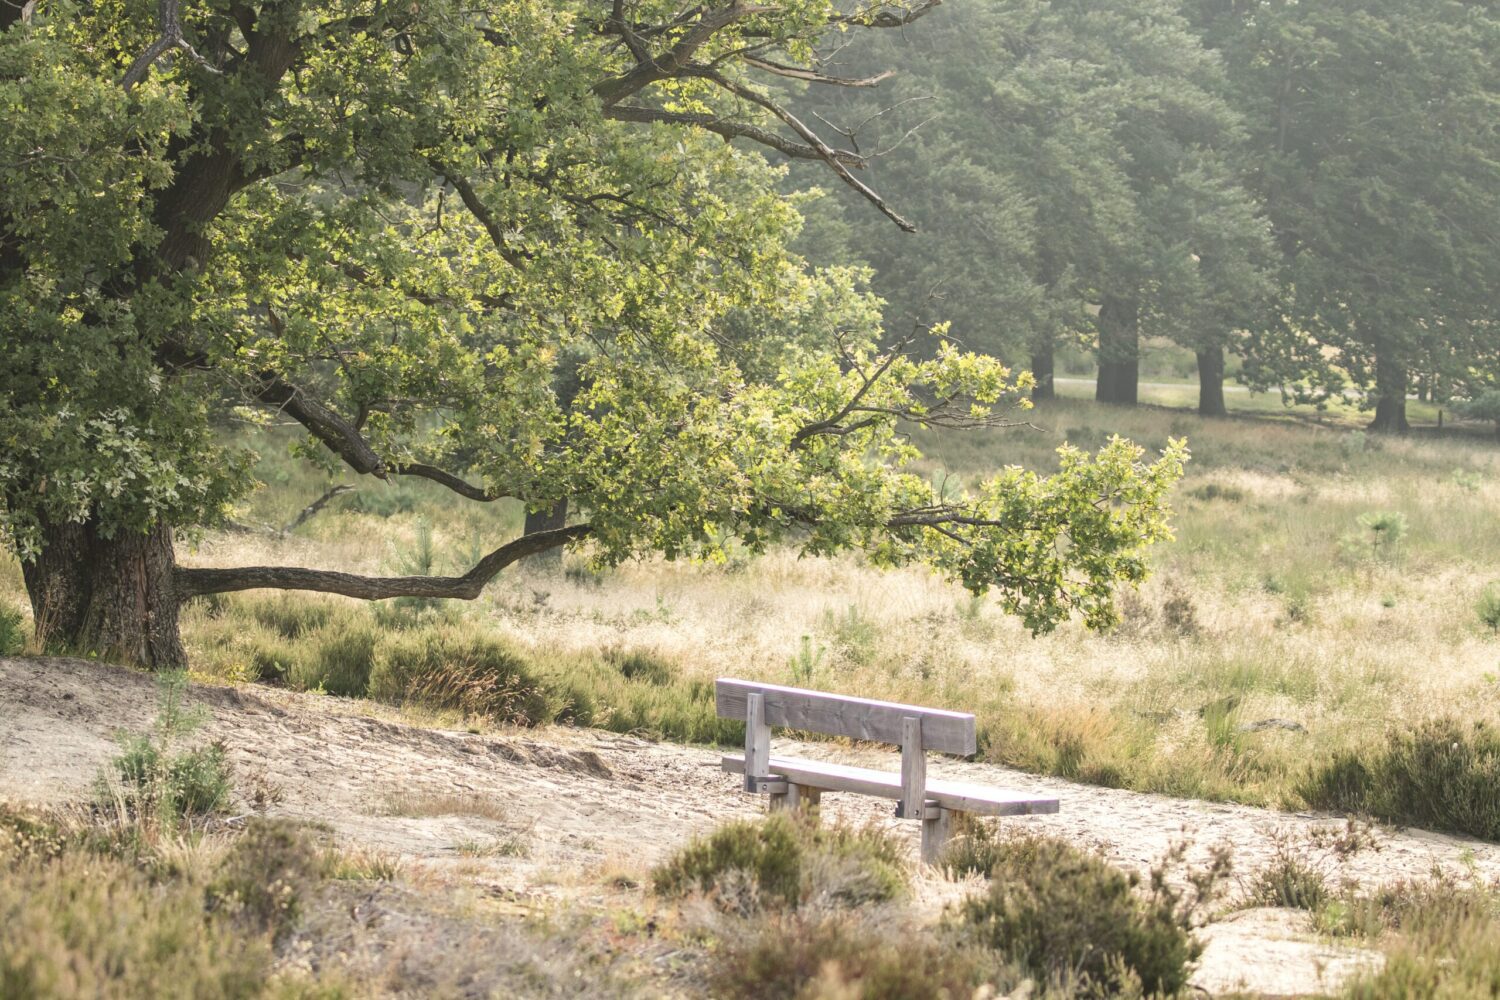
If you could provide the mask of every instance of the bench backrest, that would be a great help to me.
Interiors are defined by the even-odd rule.
[[[908,741],[907,720],[920,720],[920,748],[967,757],[977,752],[975,717],[971,714],[874,700],[722,677],[716,681],[716,706],[719,717],[748,721],[749,694],[761,693],[765,724],[857,739],[903,745]]]

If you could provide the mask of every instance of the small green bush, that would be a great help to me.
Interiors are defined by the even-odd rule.
[[[1391,734],[1383,751],[1369,759],[1354,751],[1340,754],[1326,764],[1314,768],[1298,790],[1311,807],[1373,816],[1379,819],[1439,831],[1472,835],[1486,840],[1500,840],[1500,732],[1480,721],[1467,726],[1451,718],[1430,721],[1412,731]]]
[[[697,892],[713,897],[723,908],[750,911],[766,906],[794,908],[814,899],[839,905],[853,905],[890,900],[904,893],[906,882],[902,847],[892,836],[875,828],[821,827],[812,819],[773,813],[760,821],[738,821],[725,824],[706,837],[698,837],[653,871],[653,885],[658,894],[672,899]]]
[[[124,739],[122,752],[114,761],[115,768],[126,790],[128,803],[142,808],[161,811],[175,818],[199,817],[219,812],[228,805],[232,790],[229,767],[224,744],[215,742],[195,749],[173,753],[157,746],[150,736],[132,736]]]
[[[1490,584],[1484,589],[1476,603],[1475,609],[1480,621],[1494,632],[1500,632],[1500,582],[1495,582]]]
[[[0,602],[0,656],[16,655],[24,651],[26,644],[25,618],[21,611]]]
[[[1249,886],[1249,900],[1257,905],[1300,909],[1315,912],[1322,910],[1329,902],[1331,895],[1324,874],[1304,860],[1288,852],[1281,852],[1267,865],[1255,873]]]
[[[1081,996],[1114,996],[1138,986],[1149,994],[1175,994],[1186,985],[1190,965],[1203,950],[1190,933],[1191,904],[1168,886],[1162,871],[1154,872],[1148,892],[1139,892],[1140,880],[1057,838],[1018,837],[1003,841],[1003,850],[996,852],[989,892],[965,899],[953,919],[956,928],[970,941],[995,951],[1003,959],[1026,967],[1043,983],[1074,982]]]
[[[158,677],[158,710],[150,733],[120,735],[122,752],[111,763],[126,808],[138,817],[149,818],[169,828],[184,819],[208,815],[226,808],[233,790],[226,748],[220,741],[189,750],[177,750],[178,742],[201,725],[206,715],[202,708],[187,706],[187,680],[185,672],[169,672]],[[102,799],[112,799],[116,787],[106,778],[101,778],[99,792]]]

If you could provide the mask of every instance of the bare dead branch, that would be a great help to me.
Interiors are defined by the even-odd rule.
[[[873,76],[859,79],[825,75],[815,70],[776,63],[746,54],[741,56],[741,60],[748,65],[780,77],[821,84],[853,88],[865,88],[876,87],[882,82],[896,75],[895,70],[888,70]]]
[[[793,158],[823,160],[826,154],[812,146],[792,141],[768,129],[736,120],[704,114],[664,111],[630,105],[616,105],[606,110],[606,116],[614,120],[641,123],[661,123],[699,128],[722,136],[727,139],[745,138]],[[832,155],[845,167],[862,170],[866,165],[865,159],[857,154],[844,150],[831,150]]]

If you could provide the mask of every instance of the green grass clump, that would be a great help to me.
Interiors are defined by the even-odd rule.
[[[674,899],[696,892],[709,896],[726,909],[748,912],[763,908],[794,908],[813,901],[847,906],[892,900],[906,891],[904,849],[891,835],[874,827],[820,826],[811,818],[772,814],[760,821],[738,821],[725,824],[706,837],[698,837],[653,871],[653,887],[659,895]]]
[[[1429,721],[1412,731],[1390,734],[1382,751],[1341,753],[1328,763],[1314,769],[1298,790],[1307,803],[1314,808],[1368,815],[1383,820],[1439,831],[1470,835],[1489,840],[1500,840],[1500,731],[1479,721],[1468,726],[1452,718]]]
[[[966,939],[996,952],[1003,960],[1025,966],[1041,982],[1051,985],[1071,982],[1080,996],[1115,996],[1138,988],[1146,994],[1174,995],[1185,987],[1191,964],[1203,950],[1190,932],[1194,902],[1168,886],[1163,871],[1154,872],[1147,892],[1140,891],[1140,877],[1122,871],[1058,838],[1016,837],[1003,841],[994,852],[989,892],[965,899],[951,920]]]

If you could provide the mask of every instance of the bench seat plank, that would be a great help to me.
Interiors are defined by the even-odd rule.
[[[857,793],[898,800],[902,798],[902,783],[900,774],[824,762],[772,756],[769,762],[769,772],[796,784],[828,791]],[[1059,813],[1059,803],[1057,799],[960,782],[928,779],[924,796],[946,809],[983,815],[1008,816]],[[744,755],[730,754],[722,757],[723,770],[733,773],[744,773]]]

